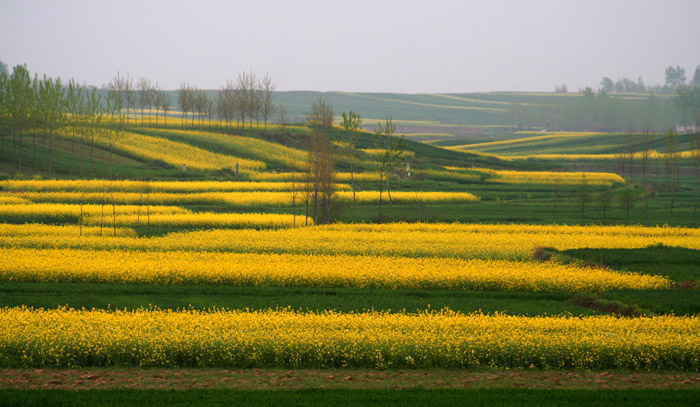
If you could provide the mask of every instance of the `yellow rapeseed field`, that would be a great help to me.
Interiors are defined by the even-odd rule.
[[[564,184],[581,184],[585,179],[585,182],[594,185],[610,185],[614,183],[618,183],[625,184],[625,179],[618,175],[613,173],[581,172],[562,172],[540,171],[518,171],[496,170],[481,168],[475,168],[474,170],[485,172],[489,175],[488,181],[492,182],[521,184],[522,183],[545,184],[551,184],[555,183]]]
[[[289,206],[293,204],[293,191],[207,192],[178,193],[172,192],[154,192],[147,194],[139,192],[74,192],[51,191],[47,192],[22,192],[15,195],[36,202],[89,203],[113,202],[117,204],[148,204],[153,205],[180,204],[219,204],[235,206],[254,206],[258,205]],[[470,193],[462,192],[417,192],[395,191],[390,193],[392,201],[401,202],[434,202],[479,201],[478,197]],[[363,203],[379,202],[380,191],[357,191],[356,196],[357,201]],[[339,200],[351,201],[353,196],[352,191],[336,191],[335,196]],[[305,196],[311,196],[312,190],[307,194],[301,190],[296,190],[295,197],[296,204],[300,205]],[[384,200],[389,201],[389,195],[386,191],[382,194]]]
[[[70,309],[38,310],[21,307],[0,309],[0,358],[5,366],[22,367],[132,366],[263,367],[339,367],[408,368],[413,367],[470,368],[491,367],[528,369],[628,369],[637,370],[670,369],[696,371],[700,370],[700,318],[668,316],[630,319],[609,316],[587,317],[523,317],[499,315],[463,314],[447,311],[414,314],[311,312],[302,313],[286,310],[248,311],[162,311],[157,309],[129,311],[75,310]]]
[[[304,169],[307,158],[307,152],[302,150],[289,147],[279,143],[275,143],[260,139],[251,137],[193,130],[156,129],[157,134],[168,134],[175,135],[188,141],[210,145],[224,146],[230,152],[236,155],[240,154],[246,157],[254,157],[259,160],[280,162],[292,169]]]
[[[221,154],[198,148],[188,144],[168,140],[164,138],[148,136],[131,132],[124,132],[116,136],[110,133],[96,133],[95,142],[107,147],[111,142],[115,149],[124,151],[135,156],[151,160],[160,160],[179,168],[186,164],[189,168],[216,170],[224,168],[233,169],[238,162],[240,171],[248,173],[254,171],[264,170],[267,166],[262,161],[250,160],[230,155]]]
[[[122,180],[4,180],[0,181],[0,187],[2,191],[27,192],[101,192],[105,193],[116,192],[135,192],[143,194],[157,192],[174,192],[187,193],[200,192],[251,191],[288,191],[301,188],[298,180],[295,186],[290,182],[259,182],[237,181],[144,181]],[[16,200],[23,200],[19,197],[4,195],[0,195],[0,203],[13,203],[12,197]],[[334,190],[351,190],[350,186],[346,184],[335,184]]]
[[[34,249],[0,248],[0,258],[7,259],[0,264],[0,281],[51,282],[92,282],[170,284],[201,284],[258,286],[387,288],[479,290],[485,289],[498,290],[555,291],[602,291],[610,289],[650,289],[669,288],[670,281],[661,277],[619,272],[553,263],[494,260],[435,258],[399,258],[367,256],[199,252],[174,251],[162,252],[120,251],[99,251],[64,249]]]
[[[76,204],[52,203],[21,204],[5,205],[0,205],[0,216],[5,217],[34,217],[53,216],[57,217],[72,216],[79,216],[81,212],[85,215],[100,215],[104,212],[105,215],[112,215],[113,211],[117,214],[126,214],[150,211],[151,214],[160,213],[189,213],[189,210],[175,206],[148,206],[150,207],[135,205],[111,205],[111,197],[108,197],[105,205],[91,204],[80,205]]]
[[[334,254],[417,257],[438,257],[525,260],[532,258],[533,251],[537,246],[551,247],[561,250],[580,248],[640,248],[659,244],[700,250],[700,230],[675,227],[529,225],[507,225],[393,223],[395,224],[344,224],[272,230],[217,230],[181,232],[147,238],[119,237],[114,238],[40,235],[0,235],[0,247],[73,248],[104,250],[114,249],[162,251],[175,250],[198,251],[224,251],[270,253]]]
[[[18,224],[12,224],[0,223],[0,236],[43,236],[48,237],[50,236],[55,238],[59,236],[77,236],[82,234],[82,236],[98,236],[103,234],[104,230],[98,226],[61,225],[47,225],[38,223]],[[135,237],[137,236],[134,230],[130,228],[119,227],[114,230],[110,228],[109,233],[121,236]],[[111,226],[111,219],[109,219],[109,226]]]
[[[313,219],[302,216],[296,216],[289,214],[237,213],[214,213],[210,212],[190,213],[160,213],[152,214],[146,218],[145,209],[139,214],[121,214],[114,217],[110,216],[108,220],[110,225],[126,226],[130,227],[143,226],[146,222],[153,227],[180,228],[200,229],[205,228],[271,228],[290,227],[307,223],[313,226]],[[98,215],[92,215],[85,218],[83,222],[86,225],[99,225],[102,221],[102,217]]]

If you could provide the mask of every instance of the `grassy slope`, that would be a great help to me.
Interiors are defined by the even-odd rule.
[[[618,154],[621,146],[628,144],[629,135],[614,133],[612,134],[599,134],[582,136],[570,135],[563,135],[551,138],[538,136],[517,139],[510,142],[501,144],[475,143],[467,145],[464,149],[503,155],[567,154]],[[648,148],[661,152],[665,150],[664,138],[663,134],[655,134]],[[679,136],[679,151],[691,150],[691,141],[694,135],[684,134]],[[641,142],[637,141],[632,144],[632,151],[642,151],[645,147]],[[630,137],[638,140],[642,135],[635,134]]]

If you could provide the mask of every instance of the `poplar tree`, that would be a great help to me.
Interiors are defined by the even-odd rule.
[[[274,103],[274,93],[276,86],[272,81],[269,75],[266,74],[260,83],[260,89],[261,93],[260,97],[261,115],[264,121],[264,125],[265,133],[267,133],[267,123],[270,118],[275,114],[277,108]]]
[[[404,155],[403,147],[404,141],[403,137],[394,137],[396,127],[390,116],[386,116],[384,125],[379,121],[378,128],[375,132],[377,145],[381,151],[377,165],[377,172],[380,178],[379,213],[379,222],[383,223],[383,214],[382,210],[383,198],[383,190],[384,184],[386,181],[386,187],[389,199],[389,215],[391,220],[392,202],[390,184],[390,178],[393,172],[395,171]]]
[[[15,66],[7,84],[7,109],[13,131],[13,149],[18,155],[18,167],[20,174],[22,171],[22,159],[23,137],[25,131],[30,127],[32,113],[35,101],[31,78],[24,64]],[[18,148],[15,145],[15,139],[17,140]],[[13,157],[13,170],[14,168],[14,155]]]
[[[356,191],[354,179],[354,174],[356,170],[357,158],[357,151],[355,147],[357,137],[362,120],[361,116],[350,109],[349,113],[342,112],[342,126],[349,135],[347,153],[348,159],[350,166],[351,184],[353,195],[353,223],[356,223]]]
[[[333,193],[333,185],[335,180],[333,151],[330,139],[330,132],[332,127],[334,116],[332,107],[325,102],[323,98],[313,102],[311,109],[307,116],[307,121],[313,132],[308,139],[307,171],[309,180],[312,187],[313,195],[314,224],[321,224],[330,222],[331,210],[331,201]]]

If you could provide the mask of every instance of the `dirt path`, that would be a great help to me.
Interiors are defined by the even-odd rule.
[[[426,388],[560,388],[565,389],[650,388],[663,389],[670,388],[695,389],[700,388],[700,373],[672,372],[653,373],[562,371],[520,371],[498,370],[472,371],[448,370],[388,370],[384,371],[331,369],[307,370],[252,369],[244,370],[183,369],[150,369],[93,368],[89,369],[0,369],[0,389],[72,389],[76,390],[129,388],[148,389],[232,388],[241,389],[357,388],[361,389],[421,387]]]

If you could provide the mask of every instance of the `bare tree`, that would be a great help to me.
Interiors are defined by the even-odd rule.
[[[585,173],[582,173],[581,181],[578,186],[578,191],[577,197],[581,207],[581,224],[583,225],[585,221],[585,207],[588,202],[590,202],[591,198],[590,189],[585,176]]]
[[[356,170],[357,160],[357,151],[355,147],[360,126],[362,122],[360,115],[351,110],[347,114],[343,111],[342,116],[342,126],[349,135],[346,153],[350,166],[351,184],[353,195],[353,223],[356,223],[356,192],[354,174]]]
[[[606,184],[601,184],[599,192],[597,197],[601,207],[602,211],[602,219],[601,224],[604,225],[606,224],[606,212],[612,203],[613,199],[613,194],[611,185]]]
[[[671,193],[671,200],[670,205],[668,225],[672,226],[675,197],[676,182],[678,177],[680,160],[681,157],[678,148],[678,137],[675,129],[671,129],[664,134],[664,141],[666,148],[666,152],[663,157],[665,164],[666,175]]]
[[[276,87],[272,80],[267,73],[260,83],[261,97],[261,115],[264,121],[264,125],[265,133],[267,133],[267,123],[270,118],[275,114],[276,107],[274,103],[274,96],[273,92],[275,91]]]
[[[8,131],[9,124],[10,122],[8,110],[9,110],[8,101],[10,95],[9,90],[9,80],[5,65],[0,62],[0,66],[3,70],[0,74],[0,163],[4,163],[5,138]]]
[[[137,86],[137,94],[138,104],[140,108],[141,112],[141,125],[144,126],[144,110],[151,107],[152,101],[152,87],[150,81],[142,77],[139,80]]]
[[[231,81],[227,81],[226,85],[221,89],[217,95],[216,102],[216,110],[219,117],[224,123],[226,128],[230,128],[231,123],[235,117],[236,103],[235,86]]]
[[[186,122],[186,116],[189,111],[194,109],[192,93],[192,89],[189,84],[183,83],[178,90],[177,99],[179,108],[182,112],[182,125],[184,129]]]
[[[48,176],[51,177],[52,173],[53,145],[55,134],[60,124],[63,120],[66,102],[65,101],[61,82],[59,78],[55,80],[45,77],[40,86],[39,97],[43,112],[47,135],[49,141],[48,164]]]
[[[130,115],[135,106],[136,100],[135,88],[133,83],[133,79],[127,74],[124,80],[124,100],[126,107],[126,123],[128,126],[130,118],[129,115]]]
[[[308,171],[313,189],[314,221],[316,225],[330,222],[331,210],[331,202],[335,175],[334,170],[334,160],[332,146],[330,140],[330,131],[332,127],[334,115],[332,107],[321,98],[313,103],[311,109],[307,116],[307,120],[312,132],[308,140]]]
[[[69,115],[69,120],[71,131],[71,176],[74,176],[74,165],[75,161],[74,159],[76,140],[79,130],[81,112],[83,108],[83,100],[82,89],[71,78],[67,91],[67,104]]]
[[[280,105],[277,107],[278,119],[278,123],[281,127],[285,128],[290,124],[289,117],[288,108],[284,105]]]
[[[630,212],[632,208],[633,210],[635,199],[632,188],[628,185],[622,192],[619,198],[620,205],[626,212],[626,225],[629,225],[630,221]]]
[[[646,219],[646,225],[650,227],[650,218],[648,201],[649,199],[649,193],[648,176],[649,172],[651,143],[653,137],[649,126],[647,126],[641,137],[642,143],[642,150],[640,154],[641,168],[644,192],[645,209]]]
[[[113,144],[114,138],[118,138],[121,133],[124,129],[126,125],[126,118],[124,114],[125,98],[127,86],[127,80],[118,73],[112,80],[109,86],[109,91],[107,101],[107,110],[110,115],[110,123],[111,131],[108,131],[109,137],[109,177],[112,178],[112,166]]]
[[[376,141],[379,147],[382,151],[377,165],[377,172],[380,178],[379,213],[379,221],[383,223],[382,201],[383,203],[383,188],[385,181],[389,200],[389,215],[391,220],[392,202],[390,184],[390,178],[392,174],[398,166],[404,154],[403,147],[404,141],[403,137],[394,137],[396,126],[393,122],[391,117],[387,116],[384,125],[380,122],[378,124],[378,129],[374,131],[377,137]]]
[[[100,128],[103,116],[103,112],[101,100],[101,95],[97,93],[97,89],[93,87],[90,92],[86,102],[87,117],[90,122],[87,129],[90,137],[90,151],[89,155],[90,159],[90,171],[91,177],[94,173],[94,144],[95,135],[99,128]]]
[[[13,146],[16,135],[20,147],[14,151],[18,151],[18,158],[19,172],[22,173],[22,159],[23,137],[24,132],[31,124],[30,120],[34,106],[34,93],[30,76],[28,71],[24,65],[15,66],[7,84],[7,88],[9,97],[7,97],[8,115],[12,124],[13,132]]]
[[[252,130],[252,121],[256,118],[258,109],[257,90],[257,81],[255,76],[252,71],[248,73],[243,72],[238,76],[236,84],[236,96],[237,108],[242,119],[243,129],[245,129],[245,121],[247,117],[250,123],[250,127]]]
[[[194,109],[199,117],[200,125],[201,127],[203,124],[204,116],[208,109],[208,104],[209,100],[207,95],[205,91],[200,89],[195,89],[193,92],[193,101]],[[193,125],[194,123],[194,116],[193,117]],[[194,115],[194,110],[192,114]]]
[[[157,94],[158,104],[163,113],[163,124],[167,129],[167,113],[170,109],[170,98],[165,91],[159,90]]]

